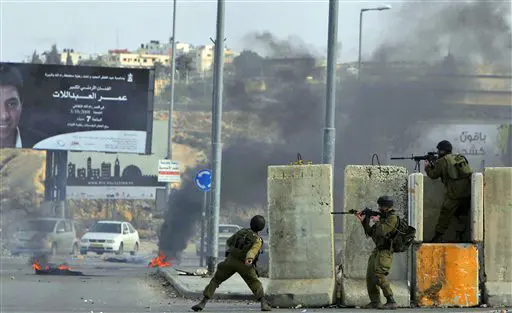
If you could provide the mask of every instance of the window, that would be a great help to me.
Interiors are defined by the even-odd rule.
[[[128,227],[130,231],[130,233],[135,233],[135,231],[134,227],[130,224],[128,224]]]
[[[123,225],[123,233],[129,233],[128,227],[127,226],[125,222]]]
[[[72,231],[72,227],[70,222],[68,221],[64,221],[64,228],[65,232],[70,232]]]
[[[64,222],[63,221],[59,221],[57,224],[56,231],[57,232],[63,229],[65,230]]]

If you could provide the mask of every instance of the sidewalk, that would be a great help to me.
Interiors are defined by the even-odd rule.
[[[209,282],[211,278],[203,278],[199,276],[194,276],[178,275],[178,272],[171,268],[159,268],[158,272],[162,274],[172,285],[180,295],[189,298],[202,298],[202,292]],[[224,282],[216,291],[213,299],[254,300],[252,292],[242,279],[238,274],[234,274],[231,278]],[[260,278],[265,291],[268,283],[268,278]]]

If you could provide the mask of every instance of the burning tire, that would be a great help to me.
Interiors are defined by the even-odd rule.
[[[115,253],[116,255],[120,255],[124,253],[124,249],[123,244],[121,241],[119,248]]]
[[[137,254],[137,253],[139,249],[139,245],[137,242],[134,247],[134,250],[131,252],[130,253],[132,256]]]

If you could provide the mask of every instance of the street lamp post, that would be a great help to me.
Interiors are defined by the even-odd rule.
[[[390,5],[384,5],[384,6],[373,8],[364,8],[360,10],[359,37],[358,61],[358,65],[357,69],[358,77],[360,76],[361,66],[361,58],[362,48],[361,50],[362,44],[362,33],[363,17],[363,13],[367,11],[379,11],[388,10],[392,8]]]
[[[173,18],[172,25],[173,23],[172,34],[171,59],[171,84],[170,97],[168,119],[168,126],[167,159],[172,161],[172,146],[173,124],[174,100],[175,98],[175,79],[176,63],[175,59],[176,51],[176,40],[175,36],[176,22],[176,4],[177,0],[174,0],[173,5]],[[166,183],[166,201],[168,209],[170,208],[171,183]]]

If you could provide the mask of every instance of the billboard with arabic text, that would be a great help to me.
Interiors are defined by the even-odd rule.
[[[118,68],[17,63],[0,63],[0,148],[27,148],[45,150],[91,151],[125,153],[151,154],[153,95],[153,71],[146,69]]]

